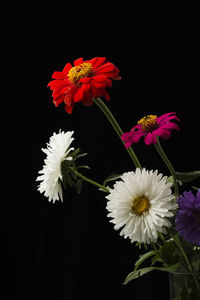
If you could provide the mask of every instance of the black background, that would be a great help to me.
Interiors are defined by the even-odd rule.
[[[3,277],[1,292],[4,299],[67,299],[71,300],[104,298],[125,300],[130,298],[169,299],[168,275],[164,273],[154,272],[125,286],[122,283],[126,275],[133,270],[134,262],[141,253],[129,240],[124,240],[108,221],[104,194],[99,192],[92,186],[84,184],[82,193],[78,197],[72,189],[64,192],[64,203],[49,203],[46,198],[37,191],[36,177],[43,164],[44,155],[41,151],[45,146],[53,132],[74,130],[74,145],[89,153],[84,162],[92,168],[85,174],[99,182],[113,172],[122,172],[133,170],[134,166],[115,133],[105,118],[96,106],[85,107],[81,104],[76,105],[72,115],[68,115],[62,105],[56,109],[52,102],[50,90],[46,87],[51,78],[53,71],[62,69],[65,64],[81,57],[88,59],[98,56],[105,56],[120,69],[122,80],[114,83],[112,89],[107,89],[112,98],[107,104],[125,132],[130,130],[137,120],[147,114],[155,114],[160,115],[174,110],[181,119],[179,133],[173,132],[171,139],[162,143],[175,169],[182,171],[199,169],[199,106],[199,51],[195,17],[188,10],[160,8],[159,15],[151,6],[152,12],[146,7],[129,6],[115,3],[110,8],[103,2],[91,3],[77,3],[73,5],[63,1],[53,2],[9,2],[3,14],[2,36],[3,40],[1,61],[3,68],[2,73],[4,77],[2,88],[3,118],[3,136],[1,145],[4,151],[2,164],[4,164],[1,203],[1,223],[2,241],[1,270]],[[143,166],[168,174],[167,170],[157,155],[153,146],[147,147],[142,141],[134,147]]]

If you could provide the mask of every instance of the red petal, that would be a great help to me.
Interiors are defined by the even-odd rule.
[[[99,81],[94,79],[97,77],[93,77],[92,83],[95,87],[96,88],[102,88],[111,87],[112,85],[112,81],[105,76],[104,80],[101,81],[100,79]]]
[[[118,80],[121,78],[117,75],[119,74],[119,69],[116,68],[113,64],[109,63],[110,64],[105,64],[95,70],[95,72],[97,75],[100,74],[104,74],[108,77],[113,78]]]
[[[72,87],[71,85],[65,94],[64,100],[65,104],[70,105],[71,105],[71,104],[73,101],[73,97],[77,90],[77,87],[74,85],[72,85]]]
[[[66,78],[66,74],[62,72],[56,71],[55,71],[52,76],[53,79],[65,79]]]
[[[103,91],[102,95],[108,102],[110,100],[110,96],[104,88]]]
[[[80,58],[74,61],[74,66],[75,66],[79,65],[83,63],[83,58]]]
[[[60,106],[58,105],[64,101],[64,95],[61,95],[61,96],[53,100],[54,105],[57,107]]]
[[[105,81],[107,78],[107,76],[103,74],[101,74],[99,75],[93,76],[92,78],[94,81],[101,82]]]
[[[74,102],[78,102],[82,101],[82,100],[84,96],[84,86],[82,86],[79,88],[78,89],[75,95],[74,96]]]
[[[112,77],[112,80],[121,80],[122,78],[123,77],[119,75],[119,76]]]
[[[107,100],[110,100],[110,96],[104,88],[99,89],[98,87],[98,89],[93,86],[92,87],[92,92],[93,98],[102,97],[103,97]]]
[[[110,72],[116,69],[115,68],[115,67],[112,63],[108,62],[106,63],[101,66],[100,66],[95,70],[99,72],[99,71],[102,72],[106,72],[104,73]]]
[[[50,82],[49,83],[47,86],[48,88],[49,86],[51,90],[56,89],[54,88],[59,88],[63,86],[65,86],[65,84],[64,80],[54,80]],[[66,84],[68,84],[67,82]]]
[[[72,67],[73,66],[69,63],[67,63],[63,69],[63,72],[67,74]]]
[[[72,103],[69,105],[65,104],[65,109],[67,113],[71,114],[75,104],[73,103]]]
[[[92,63],[93,67],[93,69],[95,69],[102,65],[105,61],[107,59],[104,57],[99,57],[95,58],[95,62],[94,59],[93,59],[88,62]]]
[[[98,59],[98,57],[94,57],[96,58],[92,58],[91,60],[84,61],[90,63],[93,65],[95,64]]]
[[[82,78],[79,80],[79,84],[80,83],[88,84],[91,80],[91,77],[84,77],[86,78]]]
[[[85,95],[83,99],[83,104],[86,106],[91,106],[93,103],[93,95],[90,89],[89,89]]]
[[[71,86],[66,86],[59,89],[56,89],[54,90],[52,95],[55,97],[57,97],[63,94],[67,94],[71,89]]]

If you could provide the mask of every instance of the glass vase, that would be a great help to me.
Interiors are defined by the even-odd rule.
[[[170,300],[200,300],[200,273],[178,272],[170,272],[169,274],[170,294]]]

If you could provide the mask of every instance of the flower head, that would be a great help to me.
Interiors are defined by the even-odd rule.
[[[66,112],[71,113],[74,107],[75,103],[81,102],[85,105],[91,105],[93,102],[93,98],[101,97],[105,97],[106,101],[110,99],[110,97],[105,88],[112,86],[112,80],[118,80],[122,77],[119,76],[119,69],[114,66],[115,65],[108,61],[106,62],[106,57],[96,57],[92,59],[84,61],[82,57],[74,61],[74,67],[69,63],[66,64],[64,68],[61,72],[55,71],[52,76],[53,80],[48,85],[53,92],[52,94],[53,98],[53,103],[57,106],[64,101]]]
[[[175,221],[176,229],[181,236],[188,242],[189,242],[193,243],[200,247],[200,188],[195,196],[191,191],[189,192],[184,192],[178,199],[178,203],[179,209],[178,209]]]
[[[62,202],[63,200],[62,190],[61,183],[62,179],[61,165],[64,160],[71,161],[72,159],[70,152],[75,149],[69,147],[74,139],[72,136],[74,132],[72,131],[65,132],[60,130],[58,134],[54,133],[50,138],[49,143],[47,143],[47,148],[41,150],[46,154],[46,159],[44,160],[44,164],[43,169],[39,171],[40,176],[38,176],[36,180],[41,182],[38,188],[38,190],[46,196],[49,200],[54,202],[60,198]]]
[[[174,129],[179,130],[179,128],[177,124],[173,122],[170,122],[173,120],[180,121],[175,112],[170,112],[158,117],[155,115],[148,115],[139,120],[136,126],[133,127],[130,132],[126,132],[122,135],[122,139],[125,143],[125,147],[128,148],[134,143],[138,143],[140,139],[143,135],[144,137],[144,142],[148,145],[157,143],[157,139],[156,137],[158,136],[164,139],[168,139],[171,135],[172,130]]]
[[[108,200],[107,209],[110,213],[107,216],[112,218],[111,222],[115,224],[114,228],[117,230],[122,228],[120,235],[124,235],[125,238],[129,237],[132,242],[136,242],[149,243],[158,239],[158,232],[166,233],[165,227],[169,227],[172,225],[167,218],[173,216],[172,210],[177,206],[172,201],[174,197],[173,197],[171,189],[171,184],[166,182],[167,177],[164,177],[156,171],[148,171],[144,169],[140,170],[138,167],[135,172],[128,172],[123,174],[121,178],[123,180],[115,182],[114,187],[106,197]]]

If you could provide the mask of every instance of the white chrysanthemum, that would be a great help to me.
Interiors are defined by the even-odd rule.
[[[125,238],[129,237],[132,242],[138,242],[145,243],[156,242],[158,236],[158,232],[162,233],[166,233],[166,227],[172,226],[167,217],[173,217],[172,209],[173,210],[177,207],[173,202],[174,197],[172,194],[171,188],[172,184],[166,182],[167,177],[160,174],[156,171],[148,171],[144,169],[140,170],[138,167],[135,172],[130,172],[124,173],[121,177],[122,180],[115,183],[113,189],[111,189],[110,194],[106,197],[108,200],[106,209],[110,212],[107,216],[112,218],[111,222],[115,224],[114,229],[118,230],[118,229],[122,228],[120,235]]]
[[[69,152],[75,148],[69,148],[73,140],[72,136],[74,132],[72,131],[65,132],[60,130],[58,134],[54,133],[50,138],[49,143],[47,143],[47,148],[41,150],[47,155],[47,156],[43,163],[45,163],[42,170],[39,171],[40,176],[38,176],[36,180],[41,182],[38,188],[38,190],[42,193],[47,197],[48,197],[49,201],[53,200],[53,203],[60,198],[62,202],[63,200],[62,188],[59,180],[62,180],[61,165],[62,161],[67,160],[72,160],[72,157],[68,156]]]

